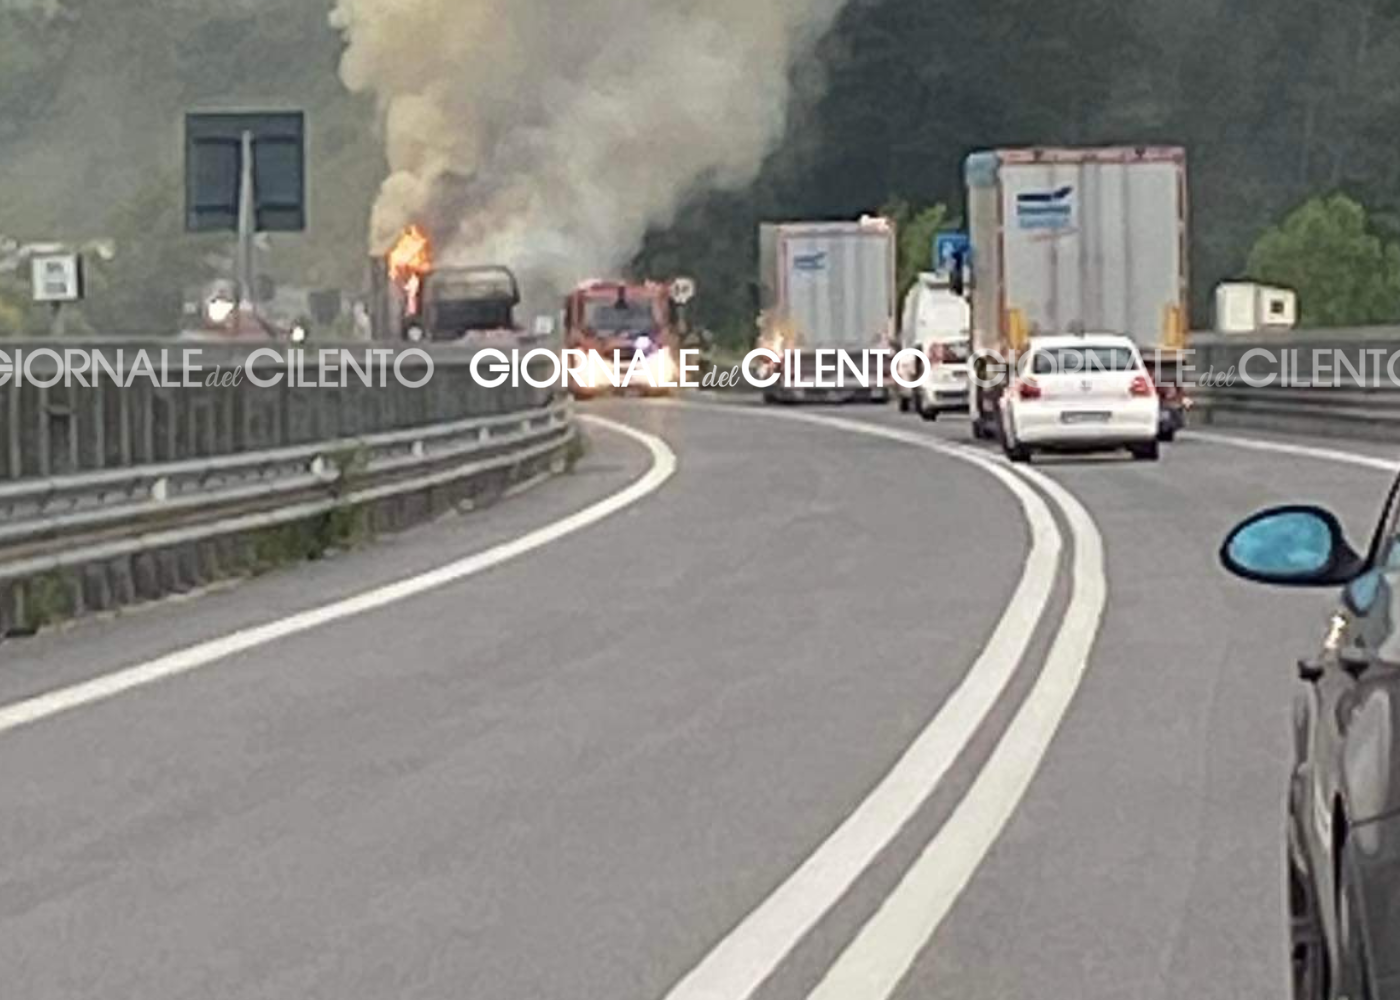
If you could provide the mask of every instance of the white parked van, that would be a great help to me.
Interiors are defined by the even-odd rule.
[[[914,411],[931,421],[942,412],[965,411],[967,407],[970,351],[970,306],[966,299],[952,291],[945,276],[924,272],[907,294],[901,319],[901,347],[922,350],[929,362],[920,384],[913,390],[894,385],[902,412]],[[913,378],[914,371],[902,372],[907,381]]]

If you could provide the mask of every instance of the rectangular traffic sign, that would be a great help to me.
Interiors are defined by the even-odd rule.
[[[253,217],[255,231],[301,231],[306,228],[304,114],[297,112],[212,112],[187,114],[185,124],[186,146],[185,173],[186,195],[186,229],[197,232],[238,230],[243,134],[248,133],[252,141]]]
[[[82,298],[83,290],[81,258],[74,251],[37,254],[31,257],[32,297],[36,303],[60,303],[73,302]]]
[[[946,274],[952,272],[960,259],[964,267],[970,262],[970,238],[966,232],[956,231],[947,231],[936,234],[934,241],[933,258],[935,271]]]

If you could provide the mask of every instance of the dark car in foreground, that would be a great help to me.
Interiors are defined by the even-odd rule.
[[[1220,553],[1226,569],[1249,580],[1288,586],[1340,586],[1343,592],[1319,651],[1298,663],[1302,684],[1295,705],[1295,758],[1288,796],[1288,879],[1294,994],[1298,1000],[1398,1000],[1400,996],[1400,743],[1400,516],[1398,479],[1391,489],[1372,543],[1361,554],[1348,542],[1337,518],[1325,509],[1307,506],[1280,507],[1254,515],[1231,531]]]

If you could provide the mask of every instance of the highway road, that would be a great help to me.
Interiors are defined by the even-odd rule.
[[[590,404],[590,452],[577,471],[490,509],[216,592],[0,647],[0,996],[22,998],[194,998],[723,1000],[805,998],[1278,998],[1287,994],[1281,837],[1295,658],[1320,640],[1331,594],[1270,592],[1227,579],[1214,556],[1227,527],[1259,505],[1301,498],[1329,503],[1364,533],[1387,485],[1384,448],[1320,444],[1376,457],[1368,463],[1210,435],[1183,439],[1153,465],[1114,458],[1047,459],[1023,473],[966,443],[962,421],[931,425],[878,408],[770,410],[744,403],[656,402]]]

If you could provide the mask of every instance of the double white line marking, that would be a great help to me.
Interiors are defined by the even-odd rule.
[[[974,465],[997,479],[1020,502],[1032,542],[1020,582],[986,646],[962,682],[901,759],[853,813],[800,867],[708,953],[666,996],[665,1000],[746,1000],[763,984],[804,936],[831,909],[925,803],[1003,695],[1048,605],[1064,541],[1045,501],[1027,482],[1034,483],[1062,513],[1073,535],[1071,600],[1038,680],[962,801],[908,872],[811,993],[811,1000],[880,1000],[891,995],[956,901],[1024,796],[1080,684],[1104,611],[1106,592],[1102,538],[1094,522],[1078,501],[1054,482],[1033,470],[1017,470],[980,452],[948,445],[924,435],[852,420],[711,406],[715,410],[799,421],[924,448]]]

